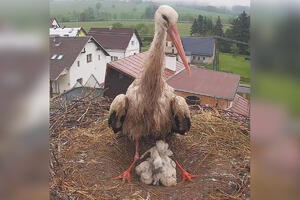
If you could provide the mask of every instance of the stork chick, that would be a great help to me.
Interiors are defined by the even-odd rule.
[[[160,183],[165,186],[174,186],[177,184],[176,177],[176,166],[175,162],[169,157],[173,155],[173,151],[169,150],[169,145],[161,140],[160,140],[156,142],[156,146],[153,147],[144,153],[141,157],[142,159],[146,154],[150,153],[150,158],[143,162],[135,168],[136,172],[140,177],[140,179],[143,183],[148,184],[159,185],[159,182]]]
[[[155,14],[155,33],[154,38],[147,56],[143,65],[143,70],[139,77],[134,80],[127,90],[126,95],[122,94],[118,95],[111,104],[108,123],[115,133],[121,132],[135,140],[135,153],[134,160],[127,170],[123,174],[113,179],[120,179],[130,181],[130,172],[139,157],[138,146],[139,148],[139,138],[142,136],[151,136],[157,138],[164,138],[171,133],[185,134],[190,128],[190,112],[185,99],[174,94],[174,89],[167,84],[162,75],[164,70],[165,50],[165,45],[167,34],[169,35],[175,46],[179,54],[188,73],[190,74],[190,70],[176,25],[178,17],[177,12],[169,6],[164,5],[159,7]],[[180,166],[183,175],[183,179],[191,180],[194,176],[188,173]]]

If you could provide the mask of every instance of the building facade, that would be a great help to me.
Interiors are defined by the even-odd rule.
[[[141,44],[142,46],[141,40],[136,30],[135,29],[125,28],[91,28],[88,34],[94,37],[105,49],[110,55],[110,59],[111,61],[115,61],[126,57],[134,55],[141,52]]]
[[[95,83],[95,87],[99,87],[100,84],[104,82],[106,70],[107,59],[106,59],[109,55],[99,43],[97,43],[95,39],[91,37],[50,37],[50,74],[51,86],[50,91],[54,94],[60,94],[64,92],[69,90],[79,84],[79,85],[91,87],[91,83]]]

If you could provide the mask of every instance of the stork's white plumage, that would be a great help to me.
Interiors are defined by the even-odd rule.
[[[190,130],[190,112],[187,104],[184,98],[175,95],[173,89],[167,84],[162,75],[164,70],[165,42],[168,34],[175,45],[180,56],[188,73],[190,73],[190,69],[187,61],[176,25],[178,17],[177,12],[169,6],[164,5],[159,7],[155,14],[155,35],[148,54],[143,66],[143,70],[141,74],[127,89],[126,95],[120,94],[115,98],[110,107],[109,125],[115,133],[120,131],[124,134],[129,136],[135,140],[136,144],[136,152],[133,163],[130,166],[124,173],[116,178],[130,181],[130,172],[135,163],[139,159],[138,146],[139,137],[149,135],[162,138],[173,132],[183,134]]]

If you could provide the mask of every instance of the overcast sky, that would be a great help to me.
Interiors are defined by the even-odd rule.
[[[250,5],[250,0],[185,0],[183,1],[185,2],[189,2],[202,3],[207,5],[218,6],[222,6],[231,7],[235,5],[251,6]],[[171,1],[180,1],[182,2],[183,0],[168,0]],[[151,0],[154,1],[161,1],[159,0]]]

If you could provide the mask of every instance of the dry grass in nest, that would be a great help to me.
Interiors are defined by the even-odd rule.
[[[201,111],[194,111],[192,117],[192,126],[190,131],[186,136],[174,135],[169,142],[171,148],[175,155],[174,159],[178,160],[189,172],[200,175],[194,182],[179,183],[174,187],[152,186],[142,184],[133,170],[130,184],[111,180],[116,176],[123,172],[131,163],[134,153],[134,143],[121,135],[115,135],[107,126],[107,112],[109,100],[101,98],[89,99],[77,101],[77,108],[67,106],[63,109],[57,107],[52,110],[52,129],[50,133],[50,187],[52,199],[220,199],[245,199],[250,198],[250,143],[249,128],[233,120],[225,118],[218,112],[211,110]],[[152,146],[154,141],[143,139],[140,144],[142,153]],[[102,112],[97,119],[90,119],[95,111],[98,108],[97,112]],[[182,178],[178,169],[177,174],[178,182]],[[86,122],[82,124],[76,120],[81,117],[80,121]],[[59,116],[61,121],[54,120]],[[64,112],[69,112],[63,118]],[[72,116],[70,121],[67,116]],[[57,109],[61,110],[59,115]],[[60,125],[53,125],[55,122]],[[98,105],[107,105],[102,107]]]

